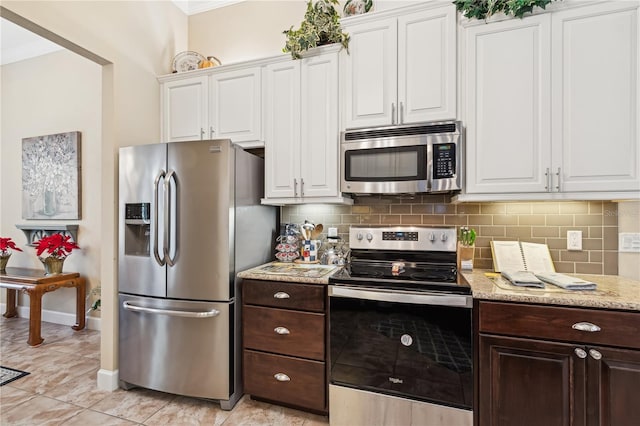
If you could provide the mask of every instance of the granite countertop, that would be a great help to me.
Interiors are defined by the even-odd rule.
[[[463,276],[471,286],[474,299],[520,302],[613,309],[640,311],[640,281],[617,276],[601,275],[571,274],[571,275],[597,284],[597,289],[589,291],[577,291],[565,290],[549,284],[544,288],[526,288],[513,286],[498,274],[494,274],[487,271],[478,270],[470,272],[461,272]]]
[[[287,282],[293,282],[317,284],[328,284],[328,280],[330,276],[341,268],[341,266],[332,265],[310,264],[287,263],[281,262],[270,262],[238,273],[238,278]]]

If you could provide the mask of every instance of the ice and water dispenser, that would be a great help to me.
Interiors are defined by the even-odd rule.
[[[151,232],[150,227],[151,223],[150,216],[150,203],[127,203],[125,206],[125,226],[124,249],[125,255],[142,256],[150,256],[150,244]]]

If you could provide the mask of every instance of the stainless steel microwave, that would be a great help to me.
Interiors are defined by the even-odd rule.
[[[345,193],[362,194],[386,194],[450,192],[461,189],[461,178],[463,151],[463,135],[461,121],[448,121],[363,129],[348,130],[341,133],[341,191]]]

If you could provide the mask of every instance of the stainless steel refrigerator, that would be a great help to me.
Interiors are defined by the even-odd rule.
[[[242,395],[241,376],[240,293],[235,273],[270,260],[276,231],[277,213],[275,208],[260,205],[263,189],[263,160],[234,145],[228,139],[132,146],[121,148],[119,155],[119,241],[118,275],[119,295],[119,385],[126,389],[137,386],[188,396],[219,400],[223,409],[231,409]]]

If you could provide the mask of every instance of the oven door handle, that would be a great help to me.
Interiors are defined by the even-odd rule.
[[[386,302],[391,302],[415,304],[445,306],[471,308],[473,303],[472,296],[467,295],[444,293],[411,292],[407,291],[381,291],[377,289],[348,287],[331,285],[328,290],[331,297],[341,297]]]

